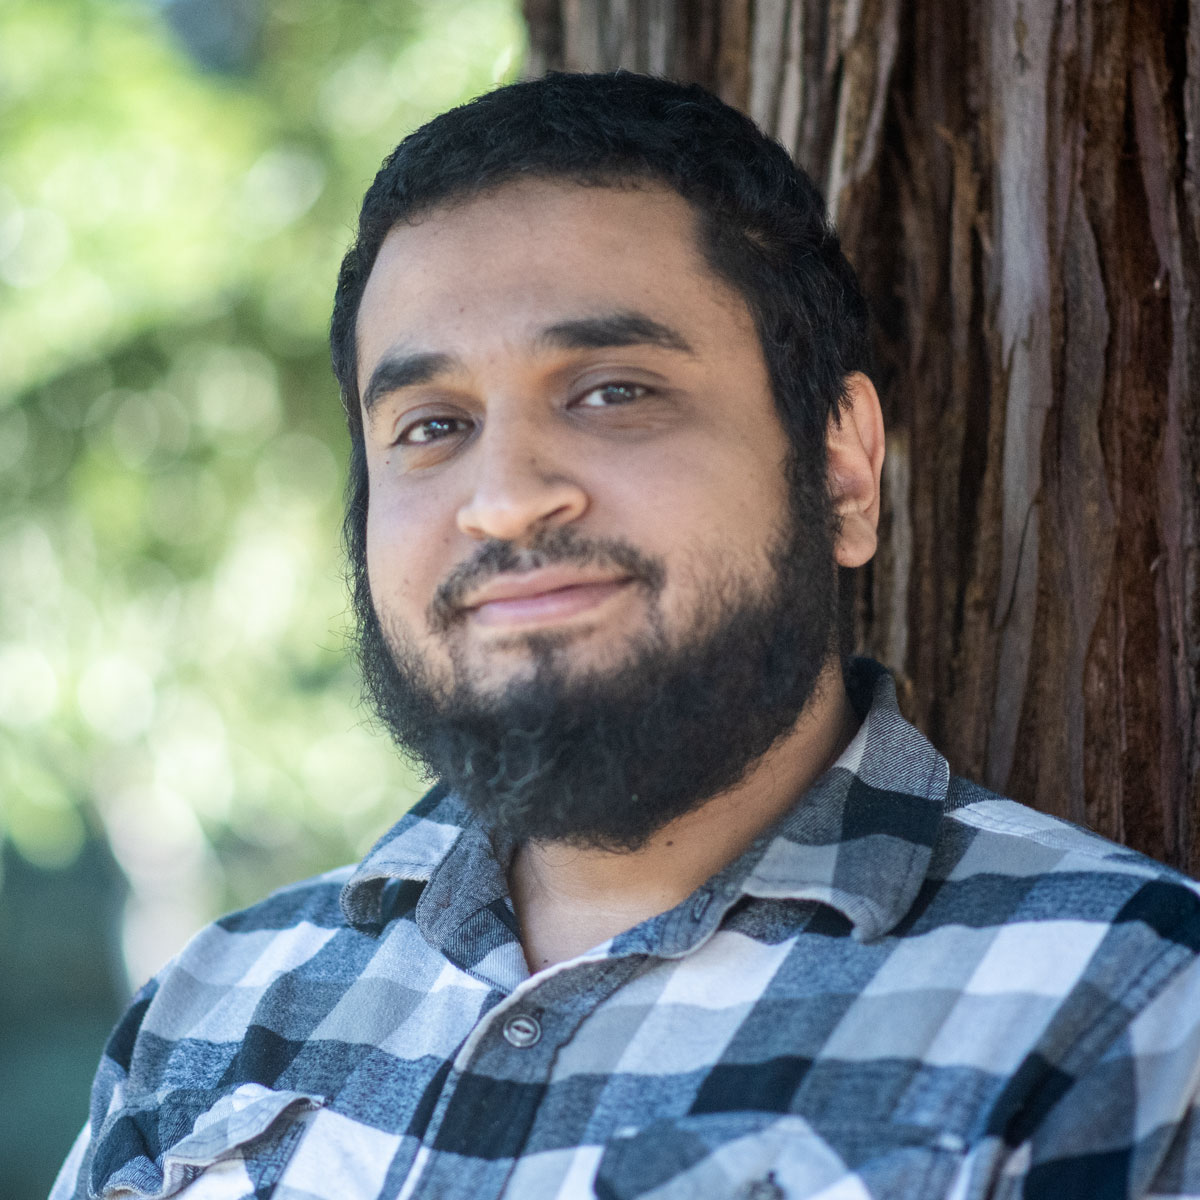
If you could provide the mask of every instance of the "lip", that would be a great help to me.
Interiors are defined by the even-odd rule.
[[[565,620],[596,607],[625,589],[632,581],[629,576],[583,572],[560,568],[545,568],[526,573],[501,575],[467,596],[464,607],[476,624],[492,626],[538,625]]]

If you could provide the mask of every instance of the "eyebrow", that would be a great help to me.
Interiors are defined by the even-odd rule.
[[[413,352],[415,353],[388,354],[377,364],[363,393],[362,401],[365,412],[370,415],[381,399],[389,393],[428,382],[440,375],[449,373],[459,364],[459,360],[448,354],[433,352]]]
[[[536,340],[538,345],[559,349],[597,349],[645,344],[654,345],[692,355],[694,350],[681,333],[642,313],[628,310],[599,316],[571,319],[553,324],[541,331]]]
[[[640,345],[653,345],[692,356],[696,353],[689,342],[675,329],[642,313],[628,310],[591,317],[573,318],[552,324],[539,331],[533,342],[535,349],[600,349]],[[368,416],[386,394],[428,382],[462,367],[462,360],[448,353],[419,351],[408,353],[388,353],[376,366],[363,393],[362,402]]]

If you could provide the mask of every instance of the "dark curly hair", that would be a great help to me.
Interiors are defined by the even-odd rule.
[[[356,238],[341,264],[331,323],[331,352],[352,440],[345,531],[357,608],[369,603],[365,575],[367,472],[357,380],[356,319],[366,283],[384,238],[395,225],[444,204],[464,201],[514,179],[547,178],[591,186],[666,185],[689,202],[697,215],[699,247],[711,269],[742,295],[755,322],[778,409],[794,449],[790,472],[812,479],[824,476],[826,424],[839,410],[847,374],[868,367],[867,309],[856,276],[842,252],[817,188],[784,149],[746,117],[701,87],[627,72],[606,74],[551,73],[543,78],[504,86],[438,116],[406,137],[385,161],[364,198]]]

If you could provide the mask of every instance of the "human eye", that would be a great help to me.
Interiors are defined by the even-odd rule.
[[[576,406],[588,408],[605,408],[629,404],[647,395],[650,390],[644,385],[620,382],[612,382],[598,385],[586,390],[575,402]]]
[[[468,422],[461,418],[449,416],[422,417],[405,426],[399,433],[395,440],[396,445],[409,446],[425,446],[449,438],[465,431],[468,427]]]

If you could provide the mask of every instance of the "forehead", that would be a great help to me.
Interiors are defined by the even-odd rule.
[[[552,180],[509,183],[468,201],[438,208],[411,223],[399,224],[387,235],[370,275],[359,310],[357,327],[359,375],[398,343],[447,350],[485,334],[518,340],[552,320],[634,308],[675,326],[686,326],[695,338],[754,332],[747,307],[733,288],[713,273],[700,252],[695,210],[677,193],[660,186],[587,187]]]

